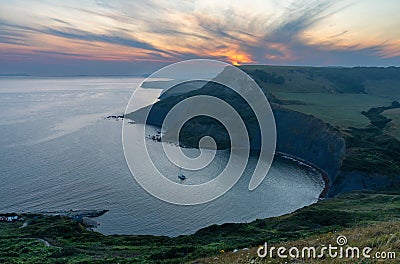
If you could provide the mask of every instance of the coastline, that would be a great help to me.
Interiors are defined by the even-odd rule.
[[[51,211],[31,212],[18,212],[0,213],[0,217],[4,216],[1,221],[11,222],[16,221],[24,221],[24,217],[46,216],[55,217],[59,217],[69,219],[76,222],[80,223],[88,229],[92,230],[101,224],[93,219],[103,215],[109,211],[105,209],[99,210],[94,209],[94,210],[87,209],[77,210],[69,210]],[[21,228],[28,226],[27,221]],[[12,217],[9,219],[4,219],[4,217]]]
[[[319,199],[324,199],[329,191],[330,187],[330,180],[327,173],[323,170],[314,164],[295,156],[282,152],[277,151],[274,153],[280,156],[280,157],[292,159],[300,162],[316,170],[320,173],[321,173],[322,179],[324,183],[324,187],[322,191],[319,196]]]

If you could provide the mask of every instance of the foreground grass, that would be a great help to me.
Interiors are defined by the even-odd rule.
[[[400,195],[369,192],[357,192],[341,195],[301,209],[291,214],[279,217],[257,220],[251,223],[215,225],[202,229],[192,235],[172,238],[159,236],[106,236],[99,233],[88,231],[78,223],[59,217],[25,216],[29,226],[20,229],[22,222],[10,223],[0,223],[0,263],[150,263],[178,263],[187,262],[204,257],[220,255],[220,250],[227,252],[237,249],[248,247],[254,247],[267,241],[275,244],[288,243],[292,241],[298,241],[330,232],[338,232],[347,228],[364,227],[388,221],[396,221],[400,219]],[[47,246],[37,238],[47,240],[52,246]]]
[[[361,250],[366,247],[373,248],[370,254],[371,258],[366,258],[360,253],[359,258],[354,259],[348,258],[331,258],[327,253],[325,257],[317,258],[302,258],[278,258],[275,251],[273,258],[267,257],[263,258],[259,258],[257,254],[258,247],[230,252],[222,252],[216,256],[196,260],[192,262],[197,264],[216,263],[226,264],[237,263],[305,263],[398,263],[400,256],[400,221],[390,221],[371,225],[344,229],[339,232],[330,232],[313,236],[303,239],[276,244],[268,244],[269,248],[273,247],[278,248],[282,246],[287,249],[294,248],[301,249],[307,247],[315,247],[317,252],[321,252],[321,247],[330,245],[337,246],[336,240],[338,236],[345,236],[348,242],[347,245],[351,247],[357,247]],[[380,259],[376,259],[374,255],[378,252]],[[344,245],[344,250],[347,248]],[[384,256],[383,260],[381,256]]]

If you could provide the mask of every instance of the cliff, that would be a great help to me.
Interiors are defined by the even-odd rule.
[[[297,112],[280,108],[274,108],[274,112],[277,130],[277,145],[276,150],[299,158],[318,167],[326,173],[331,183],[335,182],[340,170],[345,153],[345,142],[338,132],[334,130],[331,126],[312,116]]]

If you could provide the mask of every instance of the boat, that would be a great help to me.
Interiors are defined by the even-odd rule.
[[[188,178],[186,176],[182,174],[181,170],[179,170],[178,178],[181,180],[184,180]]]

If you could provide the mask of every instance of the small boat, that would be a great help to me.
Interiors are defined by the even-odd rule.
[[[186,176],[182,174],[181,170],[180,169],[178,176],[178,177],[180,180],[184,180],[188,178]]]

